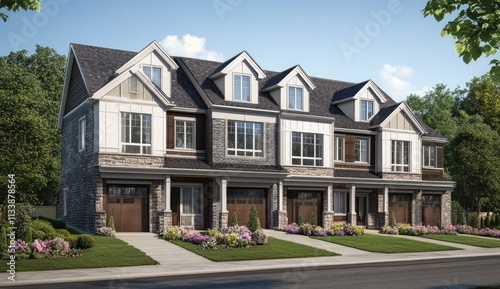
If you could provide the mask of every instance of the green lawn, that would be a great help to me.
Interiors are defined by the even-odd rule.
[[[420,241],[396,237],[368,234],[360,236],[343,236],[313,237],[313,238],[333,243],[358,249],[371,252],[384,253],[400,253],[423,252],[438,251],[455,250],[459,250],[459,248],[441,245]]]
[[[198,245],[180,241],[171,241],[175,244],[210,260],[218,262],[231,261],[259,260],[270,259],[295,258],[331,256],[339,256],[339,254],[308,246],[269,237],[268,240],[268,244],[264,246],[254,246],[250,248],[234,248],[219,250],[204,250],[198,249]]]
[[[71,258],[58,258],[28,259],[16,260],[16,272],[25,271],[57,270],[66,269],[95,268],[110,267],[120,267],[146,265],[154,265],[158,263],[141,251],[129,245],[125,242],[116,238],[100,236],[94,236],[95,240],[95,246],[83,251],[83,256]],[[0,272],[6,272],[7,268],[7,260],[0,260]]]
[[[438,240],[448,242],[461,244],[479,247],[488,248],[500,248],[500,240],[495,239],[488,237],[480,237],[461,235],[429,235],[421,237],[431,239]]]

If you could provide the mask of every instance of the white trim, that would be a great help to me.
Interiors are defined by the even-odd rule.
[[[412,173],[411,166],[411,157],[410,159],[411,153],[410,155],[411,149],[411,142],[406,140],[402,140],[392,139],[391,142],[391,171],[389,172],[396,173]],[[402,163],[393,163],[393,157],[396,161],[397,157],[396,153],[397,149],[393,151],[393,145],[395,141],[397,147],[398,143],[403,144],[407,144],[408,148],[407,147],[408,156],[407,154],[408,164],[404,164],[404,145],[402,146],[401,155],[401,159]],[[403,169],[402,171],[394,170],[395,168],[399,168],[399,167]],[[408,168],[408,171],[404,171],[405,168]]]
[[[338,162],[341,163],[345,162],[345,135],[335,135],[334,133],[333,140],[333,156],[334,162]],[[337,159],[337,151],[338,145],[337,138],[341,138],[342,142],[342,159]]]
[[[272,114],[278,114],[281,112],[278,110],[275,111],[271,110],[257,109],[253,108],[241,107],[232,106],[222,105],[217,105],[213,104],[211,107],[213,108],[213,112],[217,111],[218,109],[223,110],[240,110],[245,111],[258,112]],[[242,102],[245,103],[250,103],[248,102]]]
[[[180,117],[174,116],[174,146],[175,150],[194,151],[196,150],[196,125],[197,123],[196,118],[190,117]],[[183,129],[183,139],[184,147],[178,147],[177,144],[177,121],[181,121],[184,122]],[[193,123],[192,140],[192,146],[194,147],[190,148],[186,147],[187,140],[186,136],[187,124],[188,122]]]
[[[236,72],[235,72],[233,73],[232,74],[232,101],[236,102],[247,103],[252,103],[252,76],[248,74]],[[248,90],[249,88],[248,95],[248,100],[243,99],[243,91],[244,93],[243,86],[243,81],[244,77],[248,77]],[[235,88],[236,87],[235,83],[235,79],[236,75],[240,77],[240,95],[241,99],[236,99]]]
[[[396,109],[394,109],[392,113],[383,120],[379,125],[370,127],[370,128],[374,128],[379,127],[383,128],[391,121],[393,117],[402,111],[404,111],[406,115],[409,119],[413,126],[417,129],[420,134],[426,134],[427,132],[426,130],[417,119],[416,115],[413,112],[407,104],[403,100]]]
[[[178,67],[174,60],[170,57],[157,41],[153,41],[149,44],[139,52],[131,59],[115,71],[118,74],[120,74],[131,68],[133,66],[147,55],[154,51],[158,53],[161,58],[169,65],[171,70],[175,70],[179,68]]]
[[[153,119],[154,119],[152,114],[135,112],[125,111],[119,111],[119,151],[123,154],[140,155],[153,156],[153,127],[154,127],[153,123]],[[141,127],[140,136],[140,143],[124,142],[122,140],[122,113],[128,113],[130,118],[129,117],[129,122],[131,122],[131,118],[132,114],[140,115],[140,129]],[[143,143],[143,116],[148,115],[150,118],[150,144]],[[123,148],[124,145],[139,146],[141,152],[135,153],[125,152]],[[150,147],[150,153],[143,153],[143,147]],[[130,142],[132,137],[131,126],[129,126]]]
[[[81,152],[85,150],[86,148],[86,130],[87,126],[86,121],[86,116],[82,116],[78,121],[78,151]],[[82,122],[83,124],[83,131],[82,128]]]
[[[351,129],[339,127],[335,127],[335,131],[337,132],[346,133],[358,134],[367,135],[376,135],[379,133],[375,131],[365,130]]]
[[[236,65],[245,61],[249,64],[251,68],[255,70],[257,73],[257,77],[258,79],[262,79],[266,77],[265,73],[250,56],[246,51],[243,51],[229,63],[220,71],[210,77],[211,79],[215,79],[227,74],[233,70],[233,69]]]
[[[359,89],[357,93],[351,97],[347,98],[337,101],[333,101],[332,104],[342,104],[340,103],[351,101],[355,99],[358,99],[360,94],[364,93],[367,89],[371,89],[374,93],[377,98],[379,99],[380,103],[386,103],[387,99],[382,91],[372,80],[368,80],[366,84],[360,89]],[[375,114],[375,107],[374,109],[374,116]],[[354,84],[352,86],[356,85],[358,84]]]
[[[316,87],[312,81],[307,75],[300,65],[296,65],[294,69],[289,72],[280,82],[274,85],[263,90],[264,92],[273,90],[282,87],[284,87],[293,76],[299,75],[305,82],[309,87],[310,90],[314,90]]]
[[[435,144],[431,145],[426,145],[422,144],[422,167],[428,169],[439,169],[437,166],[437,147]],[[427,160],[429,163],[428,167],[424,164],[426,163],[425,157],[424,159],[425,153],[425,149],[432,147],[434,148],[434,166],[430,165],[431,161],[430,163],[431,158],[430,149],[429,152],[429,159]]]
[[[163,67],[164,66],[149,64],[141,63],[140,67],[140,71],[145,74],[145,75],[151,82],[157,86],[163,91],[163,80],[162,78],[164,74]],[[160,85],[157,84],[153,82],[153,78],[154,78],[153,74],[154,68],[156,68],[160,70]],[[144,70],[144,68],[150,68],[151,70],[151,78],[149,78]]]
[[[130,76],[129,79],[129,93],[136,94],[137,94],[140,92],[139,85],[140,87],[139,83],[140,83],[138,78],[135,76]],[[133,84],[132,83],[134,79],[135,81],[135,90],[131,89],[133,88]]]
[[[347,199],[348,201],[347,195],[349,192],[349,190],[345,189],[337,190],[339,189],[333,189],[333,195],[332,193],[333,203],[333,211],[335,216],[346,216],[348,212]],[[337,212],[335,209],[336,204],[335,197],[336,194],[343,194],[344,196],[344,205],[345,213],[339,212],[341,213],[337,213]]]
[[[304,97],[304,87],[296,85],[287,85],[286,88],[286,109],[289,110],[300,111],[304,111],[305,104]],[[290,88],[293,88],[295,93],[294,100],[294,108],[290,108]],[[299,88],[301,92],[301,99],[300,106],[301,104],[301,109],[298,109],[296,108],[297,104],[296,93]]]
[[[264,158],[265,144],[265,127],[264,123],[258,122],[250,122],[231,120],[227,120],[226,123],[226,156],[229,157]],[[244,124],[244,131],[243,135],[245,136],[244,144],[245,148],[241,149],[238,149],[238,123]],[[253,149],[246,149],[246,124],[252,124],[252,143]],[[229,123],[234,121],[234,148],[228,148],[229,140]],[[256,127],[257,123],[261,125],[261,142],[262,140],[261,150],[255,149],[257,143],[256,136]],[[243,152],[245,155],[238,155],[238,152]],[[245,154],[249,152],[253,154],[249,156]],[[234,154],[230,154],[229,151],[234,152]],[[262,155],[255,155],[259,153]]]
[[[290,160],[290,166],[313,167],[325,167],[325,135],[320,133],[309,132],[295,131],[291,131],[291,140],[290,153],[291,151]],[[313,153],[313,157],[305,157],[303,149],[304,149],[304,134],[313,134],[313,145],[314,149]],[[295,133],[300,134],[300,148],[301,146],[300,156],[293,156],[293,134]],[[316,141],[319,134],[321,137],[321,157],[316,157],[317,153],[316,149],[317,145]],[[310,165],[304,164],[304,160],[312,160],[314,164]],[[294,159],[300,160],[300,164],[293,164]],[[319,159],[321,161],[321,165],[317,165],[316,163]]]
[[[354,148],[355,150],[353,151],[356,151],[356,142],[358,139],[361,140],[367,140],[367,160],[366,162],[362,161],[357,161],[356,159],[356,155],[354,155],[354,162],[358,164],[370,164],[370,149],[371,141],[369,137],[355,137]],[[360,155],[361,157],[361,152]]]

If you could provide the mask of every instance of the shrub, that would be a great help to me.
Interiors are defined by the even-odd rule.
[[[15,257],[19,259],[24,259],[29,258],[29,257],[31,253],[31,249],[29,245],[24,241],[18,238],[14,244],[15,253],[16,251]]]
[[[299,227],[303,225],[303,219],[301,214],[300,213],[297,220],[297,224]]]
[[[31,214],[33,213],[34,209],[30,204],[26,203],[19,203],[17,204],[16,205],[16,216],[15,227],[17,227],[16,235],[18,239],[20,239],[26,242],[29,242],[29,227],[31,223]]]
[[[110,227],[102,227],[98,229],[96,233],[99,235],[111,237],[114,237],[116,232],[115,231],[115,230]]]
[[[166,240],[170,241],[173,240],[182,240],[183,236],[185,236],[187,233],[188,232],[184,229],[180,227],[174,226],[176,227],[172,226],[165,230],[163,238]]]
[[[395,213],[393,212],[392,211],[389,223],[389,226],[394,227],[396,226],[396,222]]]
[[[217,228],[213,228],[215,229],[209,229],[208,232],[208,236],[211,237],[215,237],[222,234],[221,233]]]
[[[312,212],[311,211],[310,220],[310,224],[314,227],[316,227],[317,224],[314,213]]]
[[[6,233],[7,235],[5,227],[1,226],[0,231],[0,254],[1,254],[7,249],[8,245],[7,238]]]
[[[386,225],[384,225],[379,231],[379,233],[383,234],[398,235],[399,233],[399,231],[397,227]]]
[[[207,241],[211,238],[210,236],[202,235],[199,233],[194,233],[196,234],[188,235],[184,236],[182,240],[185,242],[196,244],[200,244]]]
[[[114,221],[113,216],[110,216],[108,220],[108,226],[106,226],[110,228],[114,231],[116,231]]]
[[[284,232],[294,234],[299,234],[300,232],[300,227],[296,226],[298,225],[294,223],[293,224],[282,227],[281,230]]]
[[[264,231],[261,229],[259,229],[252,233],[251,236],[252,240],[255,245],[267,245],[268,238]]]
[[[46,233],[40,230],[32,230],[32,239],[35,240],[45,240],[46,238]]]
[[[314,236],[327,236],[327,231],[322,228],[323,227],[317,226],[315,227],[314,228],[312,234]]]
[[[247,228],[252,232],[254,232],[260,228],[260,224],[258,216],[258,212],[256,206],[254,205],[253,204],[250,211],[249,220],[247,224]]]
[[[68,237],[66,236],[70,236],[70,234],[68,230],[64,229],[56,229],[56,233],[62,236],[64,237],[62,238]]]
[[[307,224],[304,224],[300,226],[300,230],[301,234],[308,236],[310,236],[312,235],[313,227],[312,225],[305,223]]]
[[[94,243],[95,242],[93,237],[87,234],[83,234],[83,235],[78,236],[76,246],[79,249],[85,249],[93,247]]]
[[[500,226],[500,213],[497,213],[496,216],[495,226],[498,227]]]
[[[70,235],[68,236],[67,236],[63,239],[69,243],[70,247],[76,249],[77,247],[77,242],[78,238],[79,237]]]
[[[42,216],[38,216],[36,219],[42,220],[46,221],[50,223],[54,229],[67,229],[66,224],[64,221]]]
[[[52,233],[56,233],[56,232],[53,226],[47,221],[41,219],[37,219],[31,222],[31,229],[34,231],[41,231],[45,233],[45,234]]]
[[[483,217],[481,215],[480,220],[480,228],[485,228],[485,222]]]
[[[488,212],[484,222],[484,227],[486,228],[490,228],[491,226],[491,217],[489,212]]]
[[[233,212],[233,214],[231,220],[231,226],[238,226],[238,224],[236,212]]]
[[[224,235],[224,244],[229,247],[234,248],[236,248],[247,247],[249,244],[248,240],[243,239],[236,233],[230,233]]]

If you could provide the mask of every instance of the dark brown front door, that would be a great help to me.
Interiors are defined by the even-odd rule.
[[[287,191],[287,209],[288,219],[290,223],[297,223],[299,216],[302,216],[303,223],[311,223],[311,216],[313,213],[316,220],[317,225],[322,225],[322,197],[321,199],[322,193],[318,191],[314,192],[294,191]]]
[[[357,215],[357,225],[362,226],[366,226],[367,208],[367,197],[365,196],[357,196],[356,199],[356,207],[355,207]]]
[[[236,213],[238,225],[247,225],[249,218],[251,208],[254,204],[257,209],[261,228],[267,228],[267,223],[266,214],[267,210],[266,193],[266,189],[237,188],[228,188],[227,195],[227,209],[229,213],[229,225],[231,225],[231,220],[234,213]]]
[[[108,219],[112,216],[115,224],[115,228],[117,232],[145,232],[149,231],[148,212],[148,187],[126,186],[109,185],[108,188],[105,200],[105,207]]]
[[[389,199],[389,217],[392,217],[393,213],[396,219],[396,223],[411,223],[411,200],[412,194],[390,194]]]
[[[427,195],[423,194],[422,197],[422,224],[425,226],[429,225],[432,226],[437,226],[440,221],[441,217],[441,195]]]

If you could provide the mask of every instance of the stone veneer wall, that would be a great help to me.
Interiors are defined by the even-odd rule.
[[[452,209],[451,202],[452,204],[451,192],[449,191],[445,191],[441,197],[441,225],[443,226],[450,225],[451,223],[451,213]]]
[[[155,233],[159,232],[162,228],[160,225],[160,216],[163,216],[163,211],[164,205],[162,196],[164,189],[164,181],[154,181],[151,186],[149,190],[149,231]]]
[[[422,224],[422,191],[415,191],[412,195],[412,225],[415,226],[421,226]]]
[[[378,229],[389,223],[389,214],[388,212],[384,212],[384,189],[378,189],[377,196],[377,212],[375,218],[375,228]]]
[[[401,173],[382,173],[381,176],[384,179],[404,180],[422,180],[422,175],[420,174]]]
[[[61,184],[62,192],[59,196],[58,207],[58,215],[68,224],[87,231],[95,232],[96,226],[96,221],[100,220],[101,216],[96,215],[95,199],[96,189],[98,194],[102,195],[102,184],[96,186],[97,175],[96,175],[93,149],[94,141],[94,121],[93,106],[88,102],[83,104],[77,109],[63,119],[61,134],[62,134],[61,153]],[[86,125],[85,136],[85,149],[79,153],[78,147],[79,119],[85,116]],[[66,192],[66,209],[67,215],[64,217],[64,192]]]
[[[313,176],[325,176],[332,177],[333,175],[333,168],[327,167],[318,167],[310,166],[312,167],[294,166],[284,166],[284,170],[285,169],[290,172],[290,175],[294,175]]]
[[[221,193],[219,184],[214,180],[210,180],[206,185],[205,191],[207,192],[209,200],[209,216],[207,216],[209,219],[209,228],[220,228],[220,215],[222,207],[221,206]]]
[[[108,166],[114,166],[137,167],[165,167],[165,157],[161,156],[134,155],[132,154],[119,154],[101,153],[97,155],[96,163],[99,165]]]
[[[278,209],[278,186],[277,184],[273,184],[268,191],[267,200],[267,213],[266,211],[267,219],[267,225],[268,229],[279,226],[277,217],[278,217],[277,213]]]

